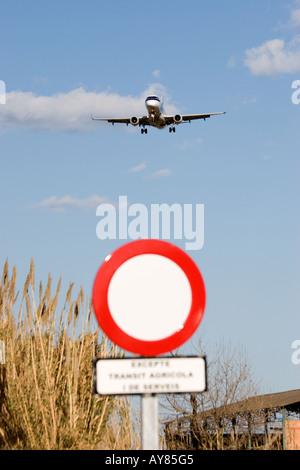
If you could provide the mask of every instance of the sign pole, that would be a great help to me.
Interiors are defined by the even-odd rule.
[[[159,432],[158,409],[158,402],[157,395],[153,394],[143,394],[142,397],[142,450],[159,450]]]

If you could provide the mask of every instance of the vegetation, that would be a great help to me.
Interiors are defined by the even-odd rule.
[[[165,398],[163,404],[167,411],[167,417],[165,421],[165,447],[172,450],[195,449],[212,450],[271,449],[280,449],[282,445],[282,434],[281,429],[268,434],[267,427],[269,420],[274,420],[274,416],[268,416],[262,408],[250,412],[247,408],[247,400],[257,395],[259,388],[253,377],[251,366],[246,353],[242,347],[234,347],[230,344],[219,343],[216,347],[207,365],[208,383],[208,388],[205,393],[199,394],[170,395]]]
[[[95,324],[91,301],[84,298],[82,286],[77,296],[73,297],[73,283],[69,285],[65,298],[61,297],[61,278],[52,294],[52,280],[49,274],[45,290],[41,282],[36,290],[33,260],[22,291],[16,292],[17,271],[15,266],[10,277],[7,260],[0,281],[0,339],[5,345],[5,364],[1,364],[1,347],[0,352],[0,450],[17,449],[93,449],[122,450],[141,449],[138,419],[134,419],[132,403],[127,397],[94,397],[92,360],[97,357],[121,357],[124,353],[113,344],[109,340]],[[232,405],[257,394],[258,389],[253,379],[251,368],[244,351],[222,343],[213,354],[209,355],[208,370],[208,390],[203,394],[165,395],[160,407],[168,412],[162,430],[161,445],[163,449],[176,450],[201,449],[205,450],[220,449],[271,448],[281,448],[281,435],[276,431],[266,437],[266,427],[269,417],[260,413],[229,413]]]
[[[61,278],[54,293],[51,293],[52,281],[50,275],[44,290],[41,281],[38,290],[38,300],[36,302],[34,266],[33,260],[20,299],[20,292],[16,293],[16,281],[17,271],[15,266],[10,277],[6,260],[0,285],[0,338],[5,344],[5,365],[0,365],[0,449],[138,449],[140,445],[132,418],[132,406],[126,397],[93,397],[93,373],[92,360],[96,357],[120,357],[123,353],[119,350],[93,325],[91,300],[84,307],[84,294],[81,288],[75,300],[72,300],[73,283],[69,286],[60,315],[57,314],[61,287]]]

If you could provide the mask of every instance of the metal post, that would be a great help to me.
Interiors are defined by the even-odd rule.
[[[282,410],[282,432],[283,446],[283,450],[286,450],[286,426],[287,422],[286,417],[286,410],[284,407]]]
[[[248,450],[251,450],[252,446],[252,441],[251,434],[252,430],[251,427],[252,423],[251,414],[249,411],[248,416]]]
[[[159,450],[159,432],[158,409],[158,400],[156,394],[146,394],[142,396],[142,450]]]
[[[264,410],[264,420],[265,436],[265,445],[269,444],[268,443],[268,435],[269,437],[268,428],[268,411],[266,410]]]

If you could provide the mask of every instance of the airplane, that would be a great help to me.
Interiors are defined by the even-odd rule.
[[[124,123],[128,126],[129,124],[141,127],[141,133],[147,134],[147,130],[146,126],[152,126],[159,129],[162,129],[169,125],[169,132],[175,132],[175,125],[192,121],[198,119],[206,119],[213,115],[226,114],[226,112],[222,112],[202,114],[186,114],[182,115],[178,114],[172,115],[165,115],[164,113],[162,101],[157,95],[151,95],[146,98],[145,103],[148,112],[148,116],[136,117],[136,116],[124,118],[96,118],[91,115],[92,120],[105,121],[113,124],[118,123]]]

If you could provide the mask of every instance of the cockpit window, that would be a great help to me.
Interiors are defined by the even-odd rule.
[[[160,102],[160,99],[156,96],[150,96],[146,98],[146,102],[150,100],[155,100]]]

